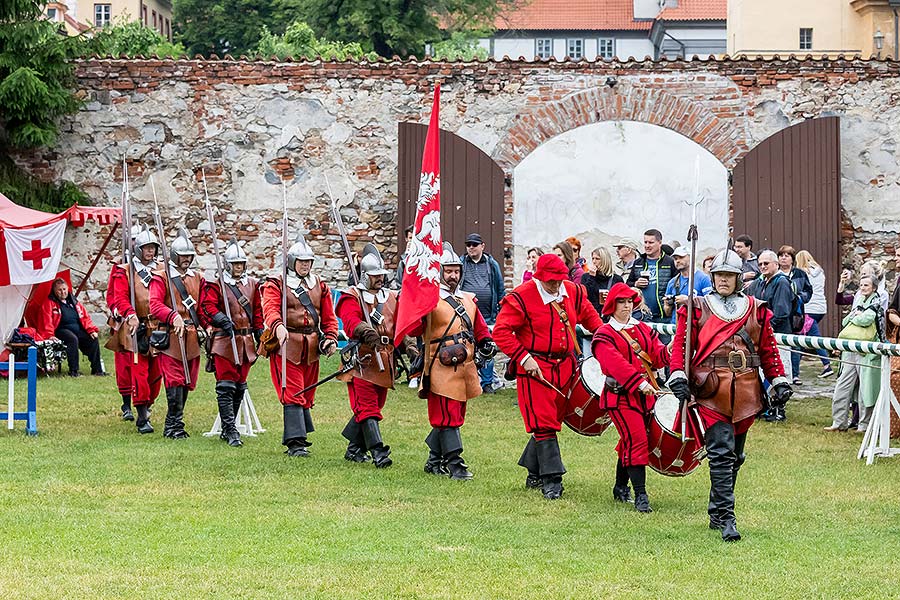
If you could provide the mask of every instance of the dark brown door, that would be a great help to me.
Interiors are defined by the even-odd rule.
[[[765,140],[743,157],[733,171],[733,219],[735,236],[747,233],[753,238],[755,253],[767,248],[776,250],[783,244],[791,245],[798,251],[806,249],[823,268],[826,276],[825,296],[828,301],[828,313],[821,327],[823,336],[835,336],[839,331],[839,312],[833,297],[842,268],[840,257],[841,214],[840,124],[838,116],[808,120],[780,131]]]
[[[466,140],[448,131],[440,130],[441,226],[443,239],[452,243],[455,250],[461,254],[465,251],[465,238],[470,233],[477,232],[484,238],[487,252],[491,254],[503,268],[504,262],[504,178],[502,170],[488,155]],[[416,123],[400,122],[398,138],[398,194],[397,233],[401,253],[405,244],[404,229],[413,223],[419,183],[422,157],[427,129],[426,125]]]

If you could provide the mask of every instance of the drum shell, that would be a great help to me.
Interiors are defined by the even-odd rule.
[[[580,435],[591,436],[599,436],[609,427],[612,422],[607,410],[601,407],[601,395],[590,389],[585,380],[583,366],[579,365],[576,380],[569,393],[565,406],[565,414],[562,420],[568,427]]]
[[[676,412],[673,422],[665,424],[660,416],[667,413],[671,419],[671,402],[679,402],[671,393],[658,397],[653,413],[648,425],[648,446],[649,452],[648,465],[655,471],[666,476],[686,476],[698,468],[705,455],[705,448],[701,436],[697,434],[698,428],[693,421],[692,413],[689,412],[688,425],[686,434],[688,439],[683,441],[676,431],[680,429],[680,412]]]

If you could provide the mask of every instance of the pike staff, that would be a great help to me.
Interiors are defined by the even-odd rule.
[[[129,294],[131,306],[136,307],[134,282],[135,270],[133,265],[134,251],[131,237],[132,223],[128,169],[126,160],[123,155],[123,173],[122,206],[123,246],[123,255],[124,261],[127,266]],[[132,358],[134,366],[138,364],[137,326],[129,332],[132,343]],[[127,327],[127,318],[122,325]]]
[[[213,212],[209,198],[205,174],[205,169],[201,167],[201,173],[205,199],[205,205],[213,243],[213,251],[216,261],[217,278],[219,283],[223,301],[225,314],[229,321],[233,322],[227,294],[227,286],[224,277],[224,271],[221,257],[219,253],[219,244]],[[230,338],[235,364],[240,364],[235,338],[233,329]]]
[[[167,286],[167,292],[171,302],[173,310],[177,310],[175,303],[175,293],[171,278],[169,259],[169,255],[166,242],[166,237],[159,208],[155,187],[152,176],[149,177],[154,203],[154,219],[159,235],[160,248],[163,255],[164,264]],[[184,331],[182,331],[179,342],[179,346],[184,373],[185,385],[190,385],[190,371],[184,345]]]
[[[281,178],[282,190],[283,218],[282,243],[282,258],[283,256],[282,275],[281,304],[281,317],[283,321],[285,329],[287,328],[287,290],[288,284],[287,280],[288,274],[288,218],[286,192],[286,185],[283,177]],[[286,386],[287,349],[281,347],[281,398],[285,398]]]
[[[690,382],[690,370],[692,351],[693,310],[695,293],[695,282],[696,250],[698,237],[697,218],[697,206],[703,201],[703,197],[700,193],[700,158],[698,154],[695,161],[695,181],[693,199],[687,202],[692,209],[691,223],[687,235],[687,241],[691,244],[690,257],[690,268],[688,280],[688,290],[686,306],[687,310],[685,347],[685,363],[684,368],[686,379]],[[681,436],[683,440],[686,436],[687,407],[686,401],[681,407]]]

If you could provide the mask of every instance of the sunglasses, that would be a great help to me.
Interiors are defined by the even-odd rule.
[[[481,245],[480,243],[472,242],[468,242],[464,245],[466,245],[466,247],[476,247]]]

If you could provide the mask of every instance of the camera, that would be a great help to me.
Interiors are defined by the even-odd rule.
[[[675,295],[665,295],[664,297],[664,301],[668,304],[674,305],[675,303]]]

